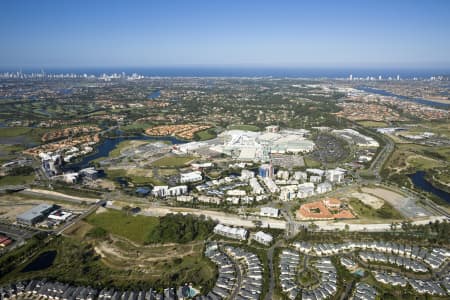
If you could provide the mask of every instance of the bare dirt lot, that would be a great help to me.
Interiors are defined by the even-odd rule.
[[[52,198],[56,200],[69,201],[80,203],[85,202],[89,203],[93,203],[99,200],[98,198],[91,198],[75,196],[70,195],[57,192],[48,190],[40,189],[36,189],[28,188],[21,192],[22,193],[38,197],[40,197],[38,196]]]
[[[379,198],[369,194],[355,192],[351,194],[354,197],[358,199],[366,205],[367,205],[373,208],[374,209],[379,209],[383,206],[384,202],[383,200]]]
[[[382,199],[390,204],[403,215],[406,217],[411,218],[428,216],[431,214],[416,203],[416,201],[410,197],[387,189],[378,187],[376,188],[371,188],[365,187],[361,189],[365,193],[371,194],[373,196],[378,197]]]
[[[6,219],[9,221],[13,222],[16,220],[16,216],[30,209],[34,206],[43,203],[52,203],[56,204],[61,205],[61,203],[54,201],[45,199],[39,199],[38,197],[26,196],[19,194],[9,194],[0,196],[0,218]],[[78,205],[68,203],[64,203],[64,208],[74,210],[79,210],[81,209]]]
[[[140,246],[135,244],[128,240],[112,235],[111,240],[99,242],[95,247],[95,251],[104,258],[111,259],[115,261],[119,261],[123,260],[124,263],[132,263],[141,265],[145,265],[147,263],[156,262],[165,259],[181,258],[196,254],[203,248],[203,241],[180,245],[182,244],[172,244],[156,245]]]

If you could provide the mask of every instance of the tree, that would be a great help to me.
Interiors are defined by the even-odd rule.
[[[398,225],[396,222],[392,222],[390,225],[391,231],[395,232],[397,228],[397,224]]]

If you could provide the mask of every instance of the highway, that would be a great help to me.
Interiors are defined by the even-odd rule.
[[[378,180],[381,180],[380,173],[381,169],[394,150],[395,149],[395,145],[393,141],[389,138],[383,135],[384,136],[381,136],[382,140],[385,142],[385,146],[383,148],[372,162],[369,168],[370,171],[372,171]]]

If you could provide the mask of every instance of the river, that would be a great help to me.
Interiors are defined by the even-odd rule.
[[[416,187],[427,192],[431,193],[444,200],[445,202],[450,203],[450,193],[447,192],[435,187],[429,182],[425,179],[426,173],[425,171],[417,171],[416,173],[409,175],[415,187]]]
[[[450,104],[436,102],[434,101],[428,100],[421,98],[414,98],[400,95],[384,90],[370,87],[366,86],[358,86],[357,89],[368,93],[377,94],[385,96],[395,97],[401,100],[409,101],[421,104],[433,106],[441,108],[450,108]]]

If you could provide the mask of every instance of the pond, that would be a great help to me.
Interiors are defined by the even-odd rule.
[[[426,177],[426,172],[424,171],[417,171],[416,173],[409,175],[409,176],[415,187],[419,188],[420,189],[433,194],[442,199],[448,203],[450,203],[450,193],[447,192],[435,187],[431,183],[426,180],[425,175]]]
[[[24,268],[21,272],[25,273],[27,272],[43,270],[48,268],[52,265],[57,254],[57,251],[51,250],[53,251],[47,251],[42,253]]]

